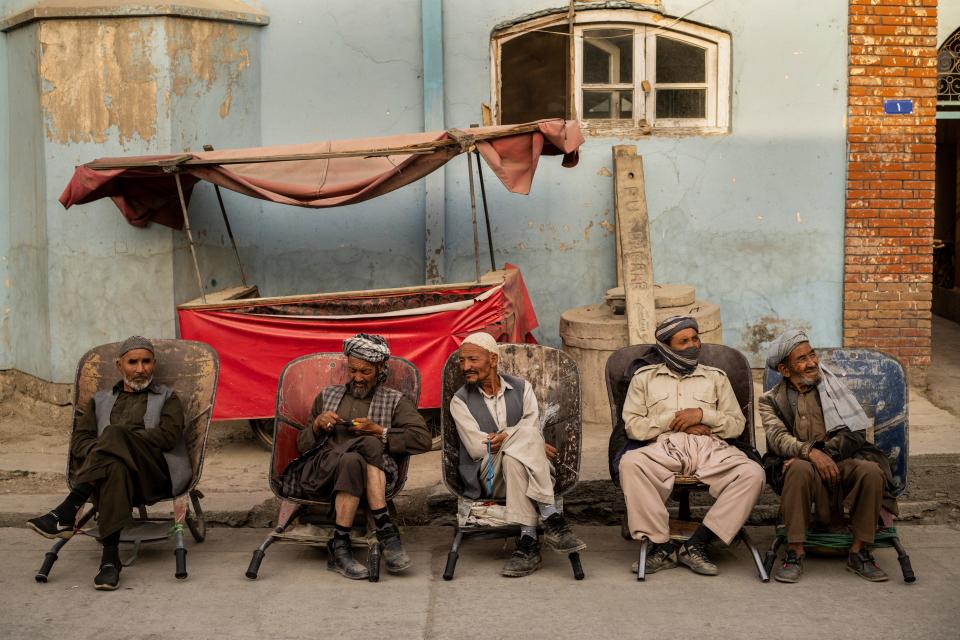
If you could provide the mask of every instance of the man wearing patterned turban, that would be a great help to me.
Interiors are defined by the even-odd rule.
[[[656,347],[664,362],[638,369],[630,382],[623,408],[623,415],[629,450],[622,456],[619,468],[631,537],[637,540],[647,538],[653,545],[646,558],[646,574],[675,567],[674,546],[670,540],[669,517],[665,503],[673,488],[675,474],[694,475],[707,485],[716,500],[693,535],[676,552],[677,560],[698,574],[715,576],[718,571],[708,552],[709,544],[718,538],[728,545],[741,529],[758,499],[764,483],[763,469],[736,447],[724,441],[740,436],[746,421],[727,376],[722,370],[698,363],[700,342],[696,320],[689,316],[677,316],[664,321],[656,327]]]
[[[424,420],[413,403],[398,391],[385,386],[390,351],[384,337],[362,333],[343,341],[343,353],[347,356],[350,379],[346,384],[326,386],[315,398],[307,427],[298,434],[297,444],[301,457],[284,472],[284,489],[293,497],[322,501],[334,500],[336,532],[328,544],[329,560],[327,567],[350,579],[367,579],[368,569],[352,557],[349,534],[361,499],[365,497],[376,529],[376,534],[383,546],[383,556],[388,572],[398,573],[408,568],[411,562],[400,541],[399,531],[389,516],[385,497],[398,481],[396,458],[430,451],[432,440]]]
[[[73,536],[75,517],[89,498],[97,507],[98,538],[103,547],[99,572],[93,581],[97,590],[114,590],[118,587],[121,565],[118,549],[122,529],[131,522],[131,511],[134,506],[172,497],[186,490],[192,478],[192,469],[183,437],[184,415],[180,400],[172,389],[154,382],[153,377],[156,365],[155,348],[149,339],[133,335],[120,345],[115,363],[122,377],[114,387],[95,394],[83,410],[78,410],[70,451],[78,466],[71,484],[72,490],[63,502],[47,514],[27,521],[28,526],[45,537],[67,539]]]

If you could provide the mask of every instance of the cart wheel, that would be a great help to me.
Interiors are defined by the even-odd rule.
[[[272,450],[273,445],[274,419],[249,419],[251,429],[259,443],[267,450]]]
[[[192,536],[196,542],[200,543],[205,540],[207,528],[204,514],[200,505],[199,500],[203,495],[198,491],[192,491],[190,494],[192,509],[188,509],[186,516],[186,524]]]

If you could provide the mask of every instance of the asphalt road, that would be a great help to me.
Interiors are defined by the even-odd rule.
[[[583,557],[586,580],[573,581],[567,559],[546,550],[542,570],[527,579],[500,578],[499,569],[510,551],[500,541],[470,541],[464,546],[454,581],[440,579],[452,529],[423,527],[406,529],[404,539],[415,563],[408,576],[384,576],[380,583],[351,582],[325,570],[326,552],[307,547],[278,544],[269,549],[256,582],[243,577],[252,550],[268,533],[261,529],[211,529],[206,543],[190,545],[187,581],[174,580],[172,544],[166,543],[145,547],[137,564],[124,570],[119,591],[99,593],[91,587],[100,553],[96,542],[82,537],[67,544],[46,585],[35,583],[33,576],[49,543],[27,529],[1,528],[0,639],[225,638],[232,640],[298,638],[526,638],[696,638],[911,639],[960,637],[960,553],[960,531],[944,526],[913,526],[900,529],[920,580],[911,586],[901,582],[893,550],[878,550],[877,557],[894,579],[873,585],[845,571],[840,559],[810,558],[801,584],[761,583],[743,547],[717,553],[721,576],[701,577],[682,567],[650,576],[641,584],[628,572],[637,546],[622,540],[614,527],[576,527],[590,547]],[[770,530],[756,530],[755,537],[764,549],[770,540]]]

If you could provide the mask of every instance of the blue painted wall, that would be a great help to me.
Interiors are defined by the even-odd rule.
[[[635,144],[644,161],[657,281],[695,284],[701,297],[721,304],[726,342],[756,357],[765,337],[787,323],[810,327],[817,344],[841,343],[846,77],[846,3],[824,3],[815,10],[801,0],[724,2],[665,0],[664,11],[730,32],[733,52],[731,133],[704,137],[589,138],[575,170],[560,169],[557,157],[543,160],[529,197],[509,194],[486,172],[498,261],[520,265],[541,321],[539,340],[557,345],[559,317],[564,309],[599,301],[615,280],[611,163],[612,144]],[[210,143],[219,148],[386,135],[423,129],[421,1],[385,0],[379,2],[263,0],[255,4],[271,17],[267,27],[238,27],[234,44],[248,53],[247,65],[222,61],[222,74],[192,80],[178,95],[172,70],[162,82],[173,98],[157,97],[157,135],[148,141],[119,141],[114,130],[103,143],[33,143],[44,130],[37,109],[41,86],[31,66],[30,25],[5,35],[0,47],[0,84],[10,88],[0,101],[19,126],[8,130],[0,123],[0,144],[18,154],[7,193],[0,181],[0,235],[0,286],[17,263],[11,288],[0,287],[0,368],[12,366],[60,382],[70,380],[75,359],[91,344],[139,331],[173,336],[175,303],[196,297],[197,287],[183,236],[161,228],[142,230],[127,226],[107,201],[64,212],[56,200],[75,163],[110,154],[177,151]],[[425,269],[424,188],[422,182],[373,201],[342,209],[300,210],[224,194],[249,279],[269,295],[421,284]],[[498,22],[563,3],[519,0],[443,3],[446,126],[465,126],[480,119],[480,102],[490,102],[489,35]],[[447,281],[472,279],[474,268],[465,157],[445,168],[445,269]],[[199,187],[191,206],[206,284],[217,290],[240,281],[211,187]],[[158,69],[191,62],[187,51],[170,52],[167,26],[158,31],[150,56]],[[96,291],[91,282],[114,287],[95,313],[78,313],[78,306]],[[122,309],[122,299],[148,289],[139,311]],[[219,113],[227,91],[232,96],[228,115]],[[25,2],[0,2],[5,14]]]

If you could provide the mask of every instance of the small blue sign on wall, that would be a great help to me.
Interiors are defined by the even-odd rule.
[[[884,101],[884,110],[885,114],[896,115],[905,115],[913,113],[913,99],[888,99]]]

